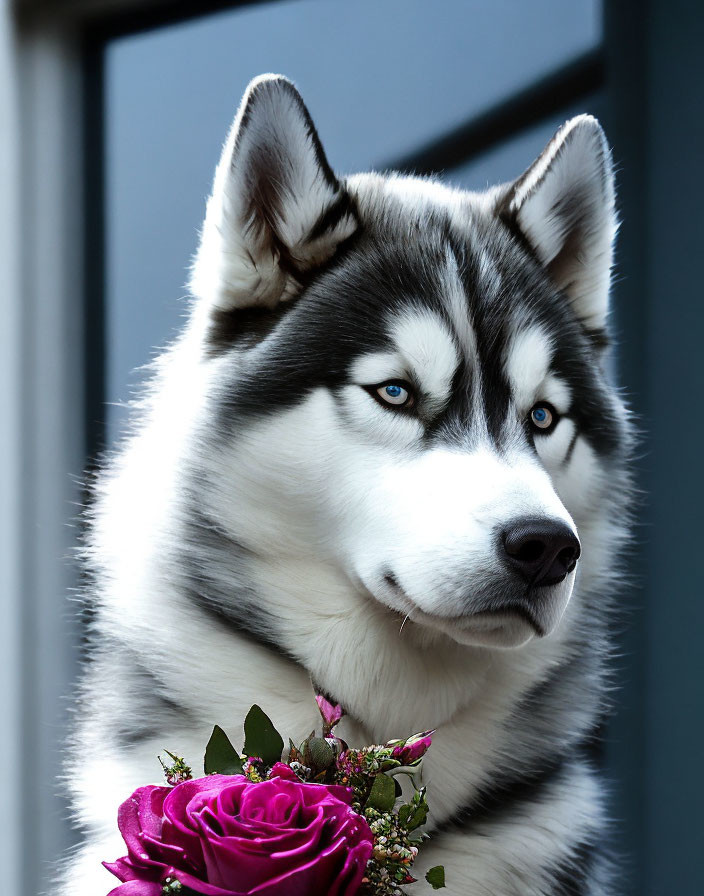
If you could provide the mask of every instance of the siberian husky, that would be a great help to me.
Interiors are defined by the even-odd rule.
[[[116,882],[100,865],[125,853],[116,825],[117,807],[135,787],[160,778],[156,757],[166,747],[197,763],[214,723],[227,728],[236,742],[248,707],[259,702],[283,734],[302,739],[317,722],[311,681],[347,709],[339,733],[351,744],[375,743],[427,729],[438,729],[424,766],[434,830],[413,890],[425,894],[424,867],[443,863],[450,896],[605,896],[612,893],[604,789],[590,750],[606,712],[609,614],[617,582],[617,554],[627,534],[629,423],[608,373],[608,300],[616,220],[611,155],[599,122],[585,114],[568,121],[518,180],[478,194],[456,190],[431,179],[372,173],[343,178],[333,174],[302,98],[286,78],[265,75],[251,82],[224,146],[192,271],[193,308],[183,334],[160,358],[130,435],[98,478],[85,553],[92,571],[93,645],[85,672],[69,778],[86,845],[67,864],[59,890],[67,896],[104,896]]]

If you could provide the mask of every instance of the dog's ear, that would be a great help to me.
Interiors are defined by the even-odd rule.
[[[354,206],[330,168],[309,113],[295,87],[282,76],[263,75],[250,83],[228,136],[216,173],[191,278],[192,294],[208,303],[213,311],[230,311],[240,308],[270,308],[296,294],[305,273],[328,260],[340,244],[357,229]]]
[[[530,168],[511,185],[499,204],[498,212],[509,225],[521,233],[560,290],[569,298],[577,315],[588,331],[600,334],[606,322],[614,239],[617,227],[611,154],[599,121],[588,115],[579,115],[563,125]]]

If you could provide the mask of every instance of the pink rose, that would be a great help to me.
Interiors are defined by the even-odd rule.
[[[306,784],[292,778],[290,769],[278,763],[270,780],[254,784],[242,775],[229,776],[213,775],[183,782],[175,787],[150,786],[139,788],[120,808],[117,821],[129,854],[105,866],[122,881],[108,896],[161,896],[164,879],[175,878],[188,890],[209,896],[353,896],[359,889],[373,845],[373,835],[365,819],[351,810],[352,789],[337,785]]]

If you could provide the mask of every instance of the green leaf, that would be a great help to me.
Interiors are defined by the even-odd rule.
[[[266,766],[272,766],[281,759],[284,743],[282,738],[267,715],[255,703],[247,714],[244,724],[245,739],[244,752],[248,757],[260,757]]]
[[[395,803],[395,784],[393,778],[382,773],[376,775],[368,798],[366,804],[365,808],[373,808],[382,813],[392,811]]]
[[[243,770],[242,760],[225,733],[219,726],[215,725],[213,731],[206,747],[204,762],[205,775],[216,773],[227,775],[241,774]]]
[[[409,835],[408,841],[411,845],[418,846],[422,845],[426,841],[431,838],[429,834],[423,832],[412,836]]]
[[[435,889],[445,888],[445,872],[443,866],[439,865],[440,866],[435,866],[428,871],[425,876],[426,881]]]
[[[406,820],[405,826],[407,831],[414,831],[428,820],[428,805],[424,799],[414,806],[412,811]]]
[[[408,820],[414,807],[410,804],[403,804],[398,811],[399,823],[405,827]]]

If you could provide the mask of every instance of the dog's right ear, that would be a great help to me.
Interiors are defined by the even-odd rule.
[[[305,274],[330,259],[341,242],[351,236],[358,226],[353,203],[329,166],[310,115],[294,85],[282,76],[264,75],[250,82],[229,134],[217,170],[191,278],[192,294],[208,303],[212,311],[227,312],[242,308],[271,308],[297,294]]]

